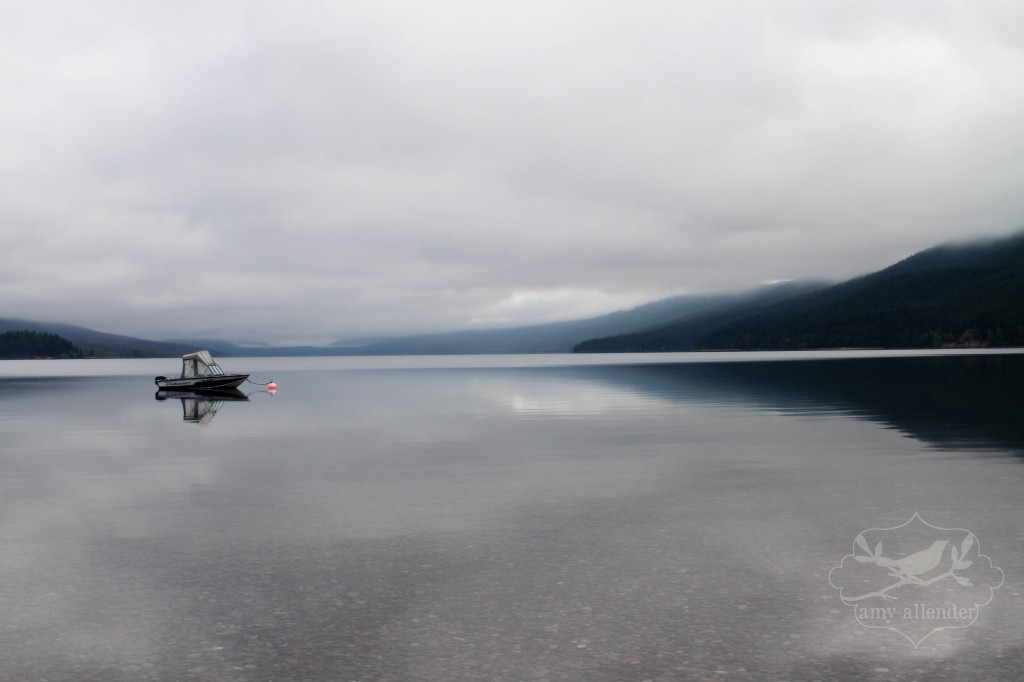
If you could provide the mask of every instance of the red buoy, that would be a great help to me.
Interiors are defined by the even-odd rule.
[[[272,394],[276,392],[277,388],[277,384],[272,381],[267,385],[267,388],[268,392]]]

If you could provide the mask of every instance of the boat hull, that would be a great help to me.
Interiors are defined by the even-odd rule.
[[[225,374],[221,375],[189,378],[174,378],[158,377],[154,380],[158,388],[163,389],[219,390],[235,388],[248,380],[249,374]]]

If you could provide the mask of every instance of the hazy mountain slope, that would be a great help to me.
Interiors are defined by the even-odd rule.
[[[610,339],[594,339],[576,347],[582,352],[621,352],[643,350],[791,349],[808,348],[866,347],[904,348],[955,345],[1024,345],[1024,233],[1009,238],[957,245],[944,245],[923,251],[880,271],[823,289],[745,311],[738,307],[728,315],[705,316]]]
[[[197,350],[195,346],[145,340],[126,336],[111,334],[73,325],[4,318],[0,318],[0,332],[23,330],[56,334],[70,341],[88,357],[106,358],[121,357],[173,357]]]
[[[160,342],[107,333],[73,325],[0,318],[0,332],[24,330],[57,334],[79,347],[87,357],[173,357],[205,347],[220,355],[282,356],[287,355],[365,355],[527,353],[665,351],[731,349],[785,349],[851,347],[885,347],[894,348],[985,345],[1024,346],[1024,237],[1024,232],[1009,238],[958,245],[944,245],[923,251],[880,271],[836,285],[796,282],[768,286],[741,293],[679,296],[588,319],[509,328],[425,334],[383,339],[343,340],[326,347],[241,346],[225,340],[205,339]]]
[[[238,345],[233,342],[222,339],[181,338],[165,339],[164,343],[172,344],[209,350],[214,356],[243,356],[248,355],[247,348]]]
[[[817,282],[791,282],[767,286],[757,290],[751,295],[731,301],[727,304],[681,317],[666,324],[629,333],[592,339],[579,343],[572,349],[576,352],[650,352],[692,350],[695,344],[714,331],[732,322],[757,314],[761,311],[800,300],[828,288],[828,284]]]
[[[255,345],[241,345],[221,339],[174,339],[170,342],[194,345],[209,350],[214,356],[227,357],[282,357],[305,356],[334,356],[349,355],[345,349],[331,346],[285,346]]]
[[[712,307],[728,300],[729,295],[693,295],[668,298],[630,309],[587,319],[508,328],[490,329],[412,335],[379,340],[355,346],[352,340],[342,340],[332,345],[346,354],[474,354],[497,353],[551,353],[568,352],[579,340],[601,333],[615,333],[604,330],[624,330],[658,324],[667,319]]]
[[[415,335],[378,341],[355,347],[344,341],[334,344],[344,354],[372,354],[377,355],[406,354],[490,354],[513,353],[556,353],[569,352],[574,345],[585,339],[600,335],[610,335],[662,325],[668,322],[737,305],[766,295],[767,289],[762,288],[749,292],[727,294],[678,296],[657,301],[627,310],[581,320],[508,328]],[[769,287],[781,293],[786,287],[780,288]],[[798,285],[812,287],[823,285]]]
[[[828,300],[809,299],[810,305],[755,319],[746,319],[724,327],[704,339],[706,348],[801,348],[868,347],[905,348],[959,345],[1024,346],[1024,234],[1007,239],[967,245],[942,246],[924,251],[881,271],[834,288]]]

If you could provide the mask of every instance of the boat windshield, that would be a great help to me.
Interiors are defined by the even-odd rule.
[[[197,378],[209,376],[222,376],[226,374],[212,358],[207,351],[201,351],[183,356],[183,365],[181,378]]]

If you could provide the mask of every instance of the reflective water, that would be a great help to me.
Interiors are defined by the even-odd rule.
[[[638,359],[588,356],[585,365],[560,365],[557,358],[313,359],[225,359],[225,368],[279,383],[278,394],[255,393],[246,400],[154,399],[153,375],[173,372],[172,361],[0,362],[0,680],[519,680],[884,679],[1017,680],[1024,655],[1020,565],[1024,556],[1024,356],[1015,354],[823,358],[809,353],[799,361],[718,355],[710,362],[659,356],[657,364],[611,364]],[[934,633],[916,649],[895,632],[862,627],[827,578],[864,528],[898,526],[916,512],[935,526],[970,529],[1007,578],[971,627]]]

